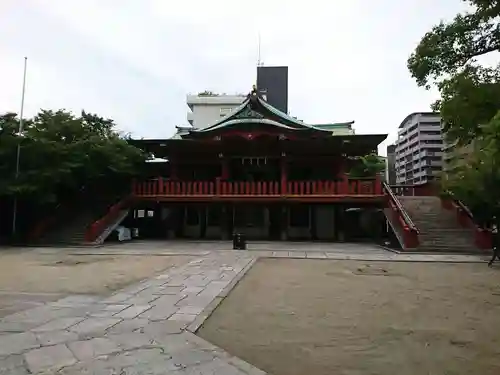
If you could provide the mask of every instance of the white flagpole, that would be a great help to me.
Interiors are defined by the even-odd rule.
[[[26,82],[27,60],[27,56],[24,59],[24,66],[22,86],[22,94],[21,101],[20,116],[18,134],[18,141],[17,148],[15,177],[16,181],[19,177],[20,167],[21,145],[23,126],[24,103],[25,97]],[[17,206],[18,204],[17,193],[14,197],[13,213],[12,226],[12,233],[14,236],[16,232],[17,220]]]

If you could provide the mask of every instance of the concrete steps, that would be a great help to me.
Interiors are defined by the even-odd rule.
[[[103,201],[90,203],[86,201],[76,204],[72,212],[68,212],[62,217],[58,218],[58,223],[43,234],[41,238],[37,240],[37,244],[48,245],[73,245],[84,246],[102,244],[116,226],[120,224],[128,214],[129,210],[122,210],[116,219],[100,235],[94,242],[90,243],[85,240],[87,229],[91,224],[108,213],[111,203]]]
[[[418,251],[435,252],[449,252],[472,253],[483,252],[474,244],[474,234],[472,229],[463,228],[457,223],[455,215],[450,211],[446,210],[441,207],[441,200],[437,197],[398,197],[398,198],[419,231],[419,244]]]
[[[81,212],[75,217],[67,220],[53,228],[44,234],[37,242],[41,244],[51,245],[56,244],[76,244],[81,245],[86,243],[85,236],[88,226],[95,220],[93,215],[89,212]]]

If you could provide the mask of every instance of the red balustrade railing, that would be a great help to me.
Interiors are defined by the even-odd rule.
[[[438,194],[439,188],[435,183],[430,182],[425,184],[413,185],[390,185],[392,192],[397,196],[435,196]]]
[[[383,182],[384,191],[388,198],[389,207],[391,211],[392,221],[395,225],[399,226],[402,232],[401,234],[403,238],[403,244],[405,249],[409,249],[418,247],[419,243],[418,236],[419,232],[417,228],[409,216],[405,209],[401,204],[392,190],[390,186]]]
[[[121,200],[115,204],[111,206],[105,215],[91,224],[87,229],[85,236],[85,241],[90,242],[94,241],[103,233],[105,229],[113,223],[118,217],[121,211],[128,205],[129,197],[128,197]]]
[[[475,243],[478,249],[488,250],[492,249],[493,241],[493,237],[491,231],[478,225],[475,221],[473,215],[467,207],[460,201],[452,197],[454,196],[449,196],[445,197],[441,197],[441,204],[443,208],[454,211],[456,216],[457,221],[462,228],[469,228],[474,231]]]
[[[218,181],[214,182],[200,181],[177,181],[158,179],[158,180],[139,182],[134,182],[132,188],[133,195],[138,196],[286,196],[351,195],[365,195],[370,196],[383,195],[381,181],[376,179],[350,180],[346,179],[338,181],[295,181],[282,184],[276,181],[235,182],[227,181]]]

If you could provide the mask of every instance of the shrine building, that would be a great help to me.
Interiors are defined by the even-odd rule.
[[[334,124],[310,125],[296,119],[268,104],[254,88],[241,105],[220,120],[205,128],[178,127],[176,135],[169,139],[147,139],[130,141],[163,163],[146,163],[144,178],[133,182],[130,219],[145,238],[184,239],[229,239],[233,232],[242,232],[251,240],[302,240],[343,241],[364,229],[363,218],[357,217],[354,221],[352,211],[368,209],[376,210],[386,204],[382,181],[378,175],[361,178],[350,177],[349,173],[361,155],[376,154],[378,145],[386,139],[387,134],[354,135],[351,122]],[[378,222],[386,223],[382,216]]]

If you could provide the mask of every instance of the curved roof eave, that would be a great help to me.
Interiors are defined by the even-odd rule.
[[[278,116],[287,120],[297,125],[301,126],[312,127],[312,126],[305,123],[292,117],[285,113],[279,110],[268,103],[260,97],[258,95],[258,99],[261,104],[267,109],[271,112]]]
[[[324,129],[325,128],[335,128],[348,126],[348,127],[352,126],[355,122],[353,119],[352,121],[344,122],[333,123],[315,124],[312,125],[313,127],[318,128]]]
[[[227,119],[228,118],[232,116],[236,113],[240,111],[246,106],[250,99],[249,97],[242,102],[242,104],[237,107],[232,111],[223,117],[213,124],[204,129],[204,130],[208,130],[217,126],[225,122]]]
[[[312,129],[317,131],[326,132],[330,130],[318,128],[312,125],[307,124],[290,116],[287,114],[277,109],[268,103],[259,96],[257,94],[257,99],[261,105],[272,113],[279,117],[284,119],[300,127],[304,127],[307,129]],[[225,126],[237,120],[227,120],[245,108],[251,99],[251,96],[248,96],[241,104],[232,111],[225,116],[203,130],[206,131],[213,130],[217,128],[221,125]],[[244,120],[237,123],[247,122],[248,123],[257,123],[251,119],[241,119]],[[283,127],[283,124],[279,124],[278,122],[271,121],[273,122]],[[300,130],[290,127],[287,128],[294,130]]]
[[[204,133],[214,131],[223,128],[233,126],[233,125],[249,123],[254,124],[264,124],[273,126],[288,130],[297,131],[310,130],[308,129],[299,129],[282,124],[272,120],[266,119],[234,119],[218,125],[209,127],[203,129],[195,130],[190,131],[190,133]],[[321,131],[321,129],[309,128],[316,130]]]

